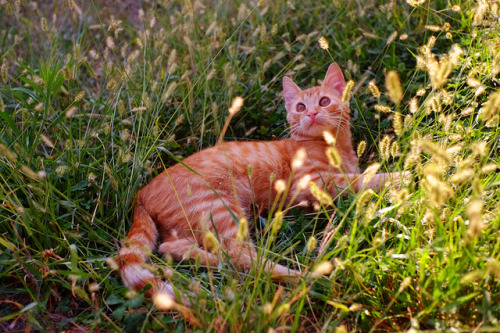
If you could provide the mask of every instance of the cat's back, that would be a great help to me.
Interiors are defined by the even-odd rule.
[[[160,174],[144,188],[157,186],[158,182],[167,182],[172,184],[177,184],[188,183],[194,179],[199,178],[208,179],[216,177],[227,179],[231,172],[231,176],[238,178],[248,174],[249,172],[258,177],[261,171],[266,171],[273,172],[278,175],[282,174],[284,169],[288,169],[294,154],[297,149],[297,143],[292,139],[282,139],[284,140],[266,141],[238,141],[226,142],[212,147],[206,148],[198,152],[191,155],[180,162],[168,168]]]
[[[183,163],[204,177],[209,177],[215,174],[222,173],[227,176],[230,171],[236,177],[251,173],[256,176],[259,176],[259,170],[272,170],[276,173],[281,173],[282,168],[287,168],[297,148],[296,142],[291,139],[283,139],[285,140],[265,141],[239,141],[225,142],[216,146],[205,149],[186,158]],[[178,164],[172,167],[175,171],[184,173],[187,168],[183,164]]]
[[[291,139],[271,141],[249,141],[227,142],[200,151],[186,158],[182,161],[166,169],[139,191],[138,199],[152,215],[156,215],[168,206],[169,215],[172,211],[178,210],[180,201],[184,203],[197,200],[208,187],[214,189],[219,193],[232,193],[236,187],[241,200],[247,202],[252,196],[251,192],[261,193],[268,193],[272,179],[282,178],[287,179],[290,173],[290,164],[297,147],[297,143]],[[213,189],[208,192],[213,193]]]

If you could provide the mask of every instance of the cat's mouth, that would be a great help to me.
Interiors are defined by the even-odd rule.
[[[319,126],[323,125],[323,121],[320,118],[316,117],[317,118],[312,118],[309,120],[308,127]]]

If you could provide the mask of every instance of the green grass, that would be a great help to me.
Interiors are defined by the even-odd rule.
[[[499,128],[498,75],[500,63],[498,8],[493,5],[485,9],[471,1],[426,1],[418,8],[401,1],[262,1],[258,6],[255,1],[143,1],[144,14],[124,11],[124,6],[96,0],[70,8],[66,1],[38,5],[22,0],[19,11],[13,1],[0,5],[0,75],[0,330],[48,330],[77,329],[112,331],[184,331],[198,321],[204,331],[388,331],[417,330],[497,331],[500,311],[500,219]],[[244,96],[245,105],[232,121],[224,140],[266,140],[287,135],[284,105],[281,99],[281,78],[291,74],[301,87],[315,85],[332,61],[340,63],[347,78],[356,81],[351,107],[355,145],[364,139],[368,146],[361,158],[362,167],[377,161],[388,171],[408,169],[412,179],[401,189],[390,188],[356,208],[359,195],[335,199],[335,213],[329,206],[313,214],[293,209],[277,235],[267,234],[257,218],[252,234],[262,256],[290,266],[311,267],[326,261],[333,263],[333,272],[321,279],[304,278],[298,285],[278,285],[258,269],[244,274],[226,262],[211,270],[194,262],[173,263],[154,256],[154,265],[172,268],[171,281],[182,290],[194,290],[191,311],[161,311],[140,294],[127,293],[118,276],[105,262],[115,255],[130,226],[135,195],[142,186],[177,160],[216,143],[233,97]],[[442,61],[456,43],[463,51],[444,82],[417,61],[417,55],[428,64],[423,46],[437,38],[431,50]],[[385,89],[385,73],[393,69],[398,73],[405,93],[400,105],[393,104]],[[387,134],[398,153],[386,159],[378,144]],[[396,136],[392,122],[400,112],[405,126]],[[372,79],[380,87],[381,97],[373,98],[367,86]],[[423,88],[416,113],[410,112],[410,101]],[[309,252],[306,245],[313,234],[321,245]],[[331,47],[326,51],[318,47],[319,36],[325,36]],[[378,113],[375,104],[389,105],[391,113]]]

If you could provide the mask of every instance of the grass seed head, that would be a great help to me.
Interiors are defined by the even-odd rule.
[[[281,228],[283,224],[284,217],[284,213],[282,211],[278,211],[274,214],[274,218],[272,222],[271,221],[272,229],[272,234],[274,235],[278,234],[277,233]]]
[[[399,288],[398,293],[400,293],[406,289],[411,283],[412,279],[410,276],[408,276],[404,278]]]
[[[243,218],[239,220],[238,230],[237,232],[236,239],[239,241],[243,241],[247,239],[248,235],[248,220],[244,218]]]
[[[120,28],[122,23],[122,21],[120,20],[113,20],[110,24],[108,28],[108,32],[112,32]]]
[[[233,98],[231,106],[229,109],[229,113],[232,115],[233,115],[240,111],[243,105],[244,100],[242,97],[238,96],[234,98]]]
[[[388,45],[392,43],[396,38],[398,34],[397,30],[396,32],[395,30],[388,38],[386,42],[386,45]]]
[[[361,211],[366,205],[370,199],[374,194],[374,191],[371,189],[369,189],[364,191],[358,196],[358,200],[356,204],[356,212],[358,215]]]
[[[45,82],[42,77],[38,76],[39,75],[34,75],[32,78],[33,82],[34,82],[41,87],[44,87],[45,86]]]
[[[107,83],[106,85],[106,89],[112,91],[116,88],[117,84],[117,80],[115,78],[111,78]]]
[[[24,165],[22,166],[21,167],[21,172],[30,178],[36,180],[38,180],[38,175],[32,169],[25,165]]]
[[[252,178],[253,172],[253,168],[252,164],[248,164],[247,167],[247,175],[250,177],[248,178]]]
[[[17,160],[17,154],[16,154],[9,149],[8,147],[3,144],[0,143],[0,155],[2,155],[12,162],[13,163],[15,163]]]
[[[172,309],[175,305],[175,302],[171,296],[164,292],[158,292],[153,295],[153,302],[158,309],[161,310],[168,310]]]
[[[55,147],[53,141],[47,136],[43,134],[40,134],[40,138],[41,140],[44,145],[50,147],[48,148],[53,148]]]
[[[119,271],[120,269],[119,265],[115,258],[111,257],[108,257],[105,262],[110,269],[114,271]]]
[[[376,98],[380,98],[381,94],[379,89],[374,80],[371,80],[368,85],[371,95]]]
[[[0,74],[1,80],[5,83],[7,83],[8,79],[8,63],[6,58],[5,57],[2,61],[2,65],[0,67]]]
[[[75,102],[80,102],[84,98],[86,94],[85,91],[81,90],[83,91],[81,91],[75,96],[74,101]]]
[[[490,274],[493,274],[497,276],[498,277],[500,277],[500,261],[494,258],[489,258],[487,262],[487,267]]]
[[[139,56],[141,52],[139,49],[137,49],[133,51],[128,55],[127,60],[128,63],[133,63]]]
[[[42,110],[44,106],[42,102],[39,102],[41,103],[37,103],[34,107],[35,112],[36,111],[40,111]]]
[[[379,146],[380,154],[383,160],[388,160],[390,157],[390,149],[391,141],[390,137],[386,135],[380,142]]]
[[[300,178],[298,183],[297,186],[299,190],[303,190],[308,188],[311,180],[311,176],[310,174],[306,174]]]
[[[475,199],[470,201],[466,209],[466,214],[469,220],[469,223],[467,231],[467,236],[471,239],[475,239],[480,234],[483,229],[484,225],[482,219],[481,213],[483,208],[483,203],[480,199]]]
[[[483,85],[481,85],[475,89],[475,97],[477,97],[481,95],[486,91],[486,87]]]
[[[280,194],[284,192],[285,192],[287,186],[286,183],[283,179],[279,179],[274,182],[274,188],[277,193]]]
[[[41,30],[45,32],[46,30],[47,32],[47,21],[45,17],[42,17],[41,20]]]
[[[449,53],[449,58],[454,67],[455,66],[460,62],[460,58],[464,52],[464,50],[457,44],[453,44]]]
[[[115,47],[116,46],[114,41],[112,37],[111,36],[107,36],[105,40],[105,43],[108,49],[113,50]]]
[[[452,161],[452,159],[449,153],[438,145],[428,140],[421,140],[420,143],[421,150],[431,155],[439,160],[446,165],[449,165]]]
[[[486,156],[489,152],[488,146],[488,142],[484,141],[480,141],[476,142],[472,145],[473,155],[476,156]]]
[[[273,309],[273,304],[269,302],[268,302],[264,304],[261,309],[264,314],[270,315],[272,313]]]
[[[166,91],[162,96],[162,102],[166,103],[168,101],[169,97],[173,95],[174,92],[177,87],[177,83],[175,82],[171,82],[168,86],[168,87]]]
[[[396,104],[400,103],[403,96],[403,91],[401,85],[400,79],[398,73],[395,71],[389,71],[386,75],[386,87],[388,91],[390,99]]]
[[[315,250],[317,246],[317,240],[315,236],[311,236],[308,240],[306,247],[307,251],[309,253]]]
[[[426,25],[423,27],[427,30],[435,32],[438,32],[442,30],[442,27],[438,25]],[[435,43],[436,39],[436,37],[434,36],[430,36],[432,37],[428,40],[431,41],[431,46],[429,47],[433,47]]]
[[[467,180],[471,180],[474,175],[474,170],[469,168],[467,169],[461,170],[456,173],[452,176],[451,175],[450,180],[453,184],[457,185],[462,183]]]
[[[345,102],[349,101],[351,97],[353,88],[354,86],[354,82],[353,80],[349,80],[346,85],[343,92],[342,97],[342,101]]]
[[[292,161],[292,170],[296,170],[300,168],[304,164],[307,154],[305,149],[303,148],[301,148],[296,151]]]
[[[400,155],[399,150],[400,150],[400,146],[398,142],[397,143],[396,141],[392,143],[390,150],[391,156],[394,158],[398,157]]]
[[[402,135],[403,131],[403,126],[402,117],[400,112],[395,112],[393,118],[393,123],[394,131],[398,136]]]
[[[483,105],[483,106],[480,111],[481,115],[481,119],[484,121],[487,121],[493,118],[493,116],[497,114],[500,110],[500,90],[495,91],[497,92],[491,94],[488,99]]]
[[[328,275],[333,271],[334,267],[334,265],[329,261],[324,261],[317,264],[316,264],[313,270],[313,272],[321,275]]]
[[[359,142],[357,149],[357,156],[360,157],[362,156],[366,148],[366,141],[362,140],[364,141]]]
[[[406,1],[410,6],[417,7],[422,5],[427,1],[425,0],[406,0]]]
[[[285,314],[288,314],[290,310],[290,304],[286,303],[284,303],[277,307],[275,314],[278,317]]]
[[[328,147],[326,151],[327,157],[330,165],[338,169],[341,167],[342,162],[342,158],[339,152],[336,147]]]
[[[369,166],[366,169],[363,173],[363,186],[364,186],[368,185],[380,168],[380,164],[378,163],[374,163]]]
[[[487,174],[496,171],[498,169],[498,165],[494,163],[489,163],[485,165],[481,168],[481,173],[483,174]]]
[[[321,36],[318,41],[318,43],[321,49],[326,50],[330,49],[329,48],[329,43],[324,36]]]
[[[327,144],[331,145],[335,145],[336,141],[335,137],[328,131],[324,131],[323,133],[323,137]]]
[[[469,77],[466,82],[470,87],[475,88],[479,87],[481,84],[481,82],[477,79],[473,77]]]
[[[376,111],[383,113],[389,113],[391,112],[391,108],[389,106],[380,104],[376,104],[374,107]]]
[[[204,235],[203,241],[204,246],[211,252],[214,253],[218,253],[218,252],[220,249],[220,245],[217,239],[213,233],[209,231],[207,231]]]
[[[147,107],[143,106],[139,106],[132,108],[130,111],[134,113],[141,113],[147,110]],[[184,117],[182,113],[176,120],[176,125],[178,125],[183,122]],[[181,118],[183,119],[178,119]]]
[[[314,182],[310,182],[310,191],[311,193],[318,202],[325,206],[332,206],[333,204],[333,200],[329,193],[326,192],[318,187]]]
[[[454,192],[452,188],[446,183],[441,180],[440,174],[441,172],[437,166],[430,163],[425,166],[423,173],[425,174],[425,179],[421,180],[420,186],[427,195],[428,201],[432,206],[437,207],[441,206],[447,199],[453,196]]]

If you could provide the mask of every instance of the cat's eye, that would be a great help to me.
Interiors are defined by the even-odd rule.
[[[298,103],[296,109],[298,112],[302,112],[305,111],[306,107],[303,103]]]
[[[327,97],[322,97],[320,100],[319,104],[321,107],[325,107],[329,105],[330,103],[330,99]]]

